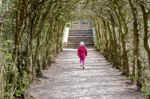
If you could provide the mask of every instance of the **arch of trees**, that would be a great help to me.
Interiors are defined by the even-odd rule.
[[[96,34],[95,41],[95,45],[98,51],[103,54],[106,58],[108,60],[112,63],[114,67],[120,69],[122,73],[131,79],[132,83],[135,83],[138,87],[138,89],[144,91],[148,95],[150,95],[149,80],[150,82],[150,47],[149,43],[150,37],[149,29],[150,15],[150,0],[0,0],[0,10],[3,21],[0,20],[0,27],[3,27],[0,30],[0,43],[1,41],[0,50],[0,98],[11,99],[14,97],[20,97],[24,95],[31,82],[37,77],[42,77],[42,70],[48,68],[54,61],[54,59],[58,53],[62,50],[63,46],[62,44],[63,32],[65,25],[72,20],[79,17],[84,18],[91,20],[95,28]]]

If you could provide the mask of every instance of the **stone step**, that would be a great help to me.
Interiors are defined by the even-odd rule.
[[[93,35],[69,35],[70,38],[75,37],[76,38],[77,37],[81,38],[82,36],[82,38],[89,37],[93,38]]]
[[[93,37],[87,37],[83,38],[77,37],[71,37],[73,38],[69,38],[68,41],[69,42],[80,43],[78,42],[83,41],[85,43],[93,43]]]
[[[73,33],[70,33],[69,36],[93,36],[93,34],[92,33],[88,34],[90,33],[75,33],[77,34]]]
[[[83,41],[84,42],[86,46],[90,47],[94,45],[93,37],[93,33],[92,29],[87,29],[89,30],[71,30],[69,31],[69,35],[67,47],[69,48],[73,47],[71,48],[77,48],[78,47],[80,42]]]
[[[89,30],[69,30],[72,32],[83,32],[87,31],[92,32],[94,30],[91,29],[87,29]]]
[[[82,30],[83,31],[77,30],[72,31],[74,30],[70,30],[69,32],[69,36],[80,35],[93,35],[93,32],[92,31]]]
[[[89,32],[74,32],[76,33],[72,32],[69,32],[69,36],[78,35],[93,35],[93,33],[91,32],[87,33]]]
[[[79,45],[81,41],[68,41],[68,45],[73,43],[74,44],[78,44]],[[84,41],[85,45],[88,44],[93,44],[95,43],[91,40],[87,41]],[[83,41],[83,40],[82,39],[82,41]]]
[[[78,44],[79,46],[80,42],[81,41],[68,41],[67,45],[68,43],[68,45],[71,44]],[[85,42],[84,40],[85,45],[89,44],[93,44],[95,43],[91,40],[92,41],[87,41]]]
[[[68,42],[68,45],[78,45],[79,47],[79,43],[76,43]],[[94,43],[85,43],[86,47],[88,45],[94,45]]]
[[[79,47],[79,43],[70,43],[72,42],[68,43],[67,48],[78,48]],[[95,45],[92,43],[85,43],[86,47],[93,47]]]

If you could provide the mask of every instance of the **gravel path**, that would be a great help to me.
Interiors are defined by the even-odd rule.
[[[70,49],[66,49],[61,53],[59,54],[55,64],[53,64],[51,68],[48,70],[43,71],[45,78],[42,78],[37,81],[34,81],[29,89],[28,94],[32,96],[36,99],[144,99],[144,96],[139,92],[135,91],[135,86],[130,86],[125,83],[129,81],[124,76],[120,76],[121,72],[113,68],[111,64],[105,60],[105,58],[98,53],[98,52],[93,49],[89,49],[88,52],[88,56],[86,60],[86,63],[84,71],[80,66],[78,57],[76,55],[76,50]]]

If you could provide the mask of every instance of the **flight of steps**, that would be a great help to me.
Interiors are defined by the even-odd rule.
[[[92,29],[87,29],[89,30],[71,30],[69,31],[69,35],[67,47],[70,48],[77,48],[78,47],[80,42],[83,41],[87,47],[92,47],[94,45],[93,38],[93,33]]]

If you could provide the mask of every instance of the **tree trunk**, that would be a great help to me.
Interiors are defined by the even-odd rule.
[[[122,13],[122,8],[121,10],[120,6],[118,6],[118,10],[120,18],[119,20],[122,21],[122,25],[124,26],[120,26],[124,29],[124,34],[122,31],[121,34],[121,39],[123,54],[122,52],[123,61],[122,59],[123,63],[123,70],[127,77],[128,75],[129,77],[129,65],[127,52],[126,45],[126,37],[128,34],[128,29],[127,24],[125,18],[125,17]],[[120,23],[121,25],[121,22]]]
[[[103,33],[105,40],[105,46],[104,51],[106,59],[110,58],[109,57],[109,50],[107,49],[109,49],[108,45],[109,47],[108,42],[109,42],[108,39],[108,35],[107,31],[108,33],[107,28],[107,24],[105,20],[103,20],[104,31],[103,32],[105,33]]]
[[[150,47],[148,43],[149,36],[150,34],[147,32],[149,32],[148,29],[148,20],[149,16],[148,18],[149,13],[147,11],[146,13],[145,6],[142,4],[140,4],[140,6],[142,10],[143,17],[144,31],[144,37],[143,42],[144,40],[143,44],[144,42],[144,47],[146,51],[148,56],[149,66],[150,66]],[[150,67],[148,68],[150,69]]]
[[[3,79],[2,76],[2,72],[3,60],[2,54],[0,52],[0,99],[3,99],[3,93],[2,95],[3,91],[2,86],[3,86],[2,79]]]
[[[116,33],[117,35],[115,28],[116,28],[115,23],[115,21],[113,15],[111,13],[111,25],[112,31],[113,43],[112,41],[113,49],[113,58],[114,56],[113,63],[116,68],[118,65],[118,56],[117,55],[118,53],[117,48],[118,50],[117,38]]]
[[[130,0],[128,0],[129,2],[133,17],[133,31],[134,39],[133,43],[134,45],[134,49],[133,54],[134,52],[134,57],[133,64],[134,62],[133,66],[133,70],[132,73],[133,71],[132,76],[136,77],[135,76],[135,71],[136,73],[135,66],[137,66],[137,73],[138,71],[137,75],[138,79],[137,80],[137,84],[138,90],[141,90],[142,86],[141,81],[140,83],[141,74],[142,76],[142,72],[141,68],[142,70],[139,57],[139,36],[138,25],[138,21],[137,17],[138,15],[137,8],[134,6],[132,1]]]

